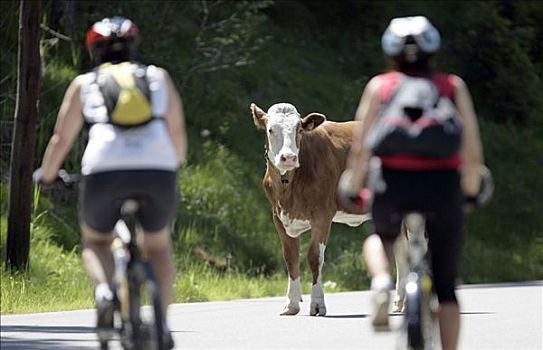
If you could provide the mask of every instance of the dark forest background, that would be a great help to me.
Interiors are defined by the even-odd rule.
[[[469,215],[461,277],[465,283],[543,279],[543,18],[543,3],[536,1],[314,1],[43,1],[41,50],[42,72],[36,168],[51,132],[64,91],[75,76],[92,68],[84,46],[84,38],[90,23],[107,16],[120,15],[133,19],[143,34],[138,57],[143,63],[160,65],[170,72],[183,98],[190,145],[188,165],[180,172],[179,181],[182,194],[174,232],[174,245],[180,273],[191,264],[206,264],[219,270],[227,268],[246,274],[271,274],[285,270],[280,248],[271,219],[271,212],[260,185],[265,166],[263,159],[264,135],[254,128],[248,105],[253,101],[264,109],[277,102],[291,102],[303,114],[315,111],[323,113],[332,121],[352,120],[365,82],[388,68],[380,48],[380,36],[393,16],[426,15],[442,33],[442,48],[437,58],[438,68],[463,76],[471,91],[479,119],[487,164],[493,172],[496,184],[495,196],[490,205]],[[2,198],[2,226],[5,226],[9,161],[17,79],[18,1],[1,1],[0,91]],[[348,289],[363,288],[367,282],[360,255],[367,228],[348,228],[334,224],[327,251],[325,277]],[[74,193],[59,189],[37,203],[35,220],[52,231],[51,241],[69,252],[79,246]],[[76,173],[84,145],[82,140],[72,151],[65,163],[65,169]],[[310,237],[302,236],[304,249]]]

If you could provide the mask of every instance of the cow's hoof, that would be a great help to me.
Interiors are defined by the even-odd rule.
[[[298,314],[300,310],[300,307],[296,307],[291,305],[287,305],[280,314],[282,316],[288,315],[286,316],[294,315]]]
[[[404,312],[404,305],[403,301],[397,300],[393,302],[392,310],[390,310],[394,313],[400,313]]]
[[[325,305],[314,302],[313,301],[310,305],[310,316],[325,316],[327,311]]]

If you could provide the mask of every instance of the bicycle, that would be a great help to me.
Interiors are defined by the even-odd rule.
[[[408,256],[409,272],[405,286],[405,310],[402,330],[403,334],[401,343],[405,344],[405,339],[408,349],[419,350],[440,348],[438,317],[439,303],[433,287],[433,277],[429,262],[431,252],[426,246],[426,217],[421,213],[415,211],[404,214],[403,219],[410,232]],[[494,193],[494,184],[491,172],[484,164],[480,169],[481,179],[481,190],[474,198],[466,198],[466,203],[470,204],[473,208],[482,206],[488,203]],[[381,162],[376,156],[369,161],[367,187],[369,194],[363,202],[367,209],[371,207],[373,200],[372,192],[376,190],[383,190],[384,184],[381,173]],[[362,197],[362,190],[358,196]]]
[[[96,330],[101,350],[109,350],[109,344],[118,334],[122,347],[126,350],[163,350],[170,349],[171,344],[165,337],[163,321],[163,311],[161,303],[159,286],[153,268],[150,263],[143,258],[136,242],[138,202],[131,197],[122,201],[121,208],[121,218],[117,221],[114,231],[115,236],[111,244],[115,267],[113,281],[114,303],[114,322],[112,330]],[[78,175],[71,175],[61,170],[58,177],[66,187],[71,187],[81,179]],[[151,306],[151,312],[145,312],[142,308],[142,300],[146,296]]]
[[[159,288],[154,271],[150,263],[142,258],[138,247],[135,242],[137,221],[136,216],[139,204],[132,198],[124,201],[121,207],[122,218],[115,225],[115,237],[111,245],[115,266],[115,271],[113,281],[113,287],[119,304],[114,308],[120,319],[120,328],[116,328],[120,335],[121,343],[125,350],[166,350],[164,339],[163,314],[160,297]],[[141,311],[142,295],[146,291],[151,307],[151,315]],[[109,338],[99,336],[101,349],[108,349]]]
[[[428,264],[428,257],[430,253],[426,251],[425,244],[425,217],[421,214],[417,212],[412,212],[405,215],[404,219],[411,233],[409,240],[409,261],[410,269],[405,287],[406,292],[405,303],[405,312],[403,328],[406,334],[408,348],[418,350],[439,348],[439,339],[438,320],[437,313],[439,305],[436,294],[434,292],[432,286],[433,282],[430,268]]]
[[[416,350],[429,349],[435,349],[440,347],[438,316],[439,303],[433,287],[432,273],[428,263],[431,251],[426,249],[425,234],[426,229],[425,218],[421,213],[411,212],[403,217],[411,233],[409,240],[409,260],[410,270],[405,287],[406,292],[404,324],[403,328],[406,334],[408,348]],[[481,192],[470,201],[474,208],[486,205],[493,195],[494,189],[494,184],[491,172],[485,165],[480,168],[481,178]]]

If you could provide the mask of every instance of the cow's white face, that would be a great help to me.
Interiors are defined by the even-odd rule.
[[[299,167],[299,141],[302,130],[300,116],[294,106],[287,104],[274,104],[268,111],[268,116],[266,122],[266,129],[268,144],[268,157],[275,167],[283,174],[290,170]]]
[[[253,104],[251,106],[254,121],[257,127],[266,129],[267,139],[267,156],[275,168],[277,168],[281,174],[283,174],[300,166],[299,149],[303,131],[310,131],[326,120],[323,114],[315,113],[311,113],[302,119],[294,106],[287,103],[279,103],[270,107],[267,113],[263,112],[260,108]]]

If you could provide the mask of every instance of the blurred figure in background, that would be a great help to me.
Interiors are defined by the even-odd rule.
[[[371,210],[377,234],[370,235],[365,242],[363,250],[369,273],[372,278],[371,289],[375,292],[372,304],[372,323],[375,328],[388,326],[389,290],[392,285],[390,270],[394,242],[398,236],[402,219],[406,213],[415,211],[425,215],[435,290],[440,304],[438,315],[443,349],[457,349],[460,325],[459,307],[455,291],[455,282],[457,277],[464,233],[464,212],[467,207],[475,203],[480,189],[480,170],[483,162],[482,149],[476,117],[468,89],[460,77],[434,71],[432,60],[440,46],[440,34],[425,16],[394,18],[382,36],[382,49],[393,65],[392,71],[373,77],[366,86],[356,113],[356,120],[360,120],[339,192],[342,200],[362,207],[367,199],[366,192],[360,191],[366,184],[370,159],[377,155],[381,164],[381,186],[373,189]],[[382,149],[375,145],[375,127],[400,92],[413,78],[421,78],[430,88],[430,94],[407,97],[435,109],[438,101],[449,100],[456,109],[459,121],[456,125],[457,141],[452,152],[433,155],[423,154],[407,149],[394,151],[394,147]],[[425,112],[421,109],[412,119],[413,123]]]

